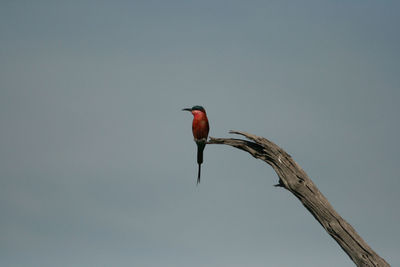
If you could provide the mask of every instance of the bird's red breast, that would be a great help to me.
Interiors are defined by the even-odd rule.
[[[207,139],[209,131],[209,125],[207,116],[205,112],[197,110],[193,110],[192,113],[194,117],[193,120],[192,126],[192,130],[194,138],[198,140],[201,139]]]

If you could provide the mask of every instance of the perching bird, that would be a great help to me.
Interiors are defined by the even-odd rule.
[[[194,116],[192,126],[192,130],[195,142],[196,142],[198,150],[197,151],[198,174],[197,183],[198,185],[200,182],[201,165],[203,162],[203,152],[206,144],[209,131],[209,125],[208,120],[205,109],[201,106],[194,106],[191,108],[186,108],[182,110],[186,111],[190,111]]]

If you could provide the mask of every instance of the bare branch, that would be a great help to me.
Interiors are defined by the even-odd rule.
[[[309,211],[328,233],[342,248],[357,266],[390,266],[387,262],[371,249],[368,245],[358,234],[353,227],[342,218],[334,209],[325,197],[303,170],[292,158],[288,153],[274,143],[265,138],[244,132],[233,131],[229,133],[241,135],[250,140],[235,139],[229,138],[214,138],[210,137],[208,144],[222,144],[229,145],[250,153],[254,157],[263,160],[273,168],[279,177],[279,182],[276,186],[282,187],[294,194]]]

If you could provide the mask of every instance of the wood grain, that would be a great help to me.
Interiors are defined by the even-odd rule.
[[[249,153],[256,158],[260,159],[269,164],[275,171],[279,178],[279,182],[276,186],[283,187],[295,195],[327,232],[340,246],[357,266],[390,266],[387,262],[376,253],[371,248],[358,234],[352,226],[348,223],[337,213],[329,202],[303,170],[292,158],[288,153],[274,143],[265,138],[244,132],[234,131],[230,131],[230,133],[241,135],[250,140],[235,139],[231,138],[214,138],[210,137],[208,144],[223,144],[235,147]]]

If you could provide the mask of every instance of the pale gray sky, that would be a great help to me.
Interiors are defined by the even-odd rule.
[[[398,31],[400,5],[397,1],[212,1],[1,1],[0,9],[0,266],[192,266],[353,266],[351,261],[294,196],[284,190],[273,187],[278,178],[269,166],[236,149],[215,145],[206,147],[202,172],[202,183],[196,188],[196,148],[191,135],[191,115],[180,111],[185,107],[202,104],[208,112],[212,137],[227,137],[230,129],[246,131],[269,138],[291,154],[344,218],[349,221],[374,250],[394,266],[400,266],[399,162],[400,38]]]

